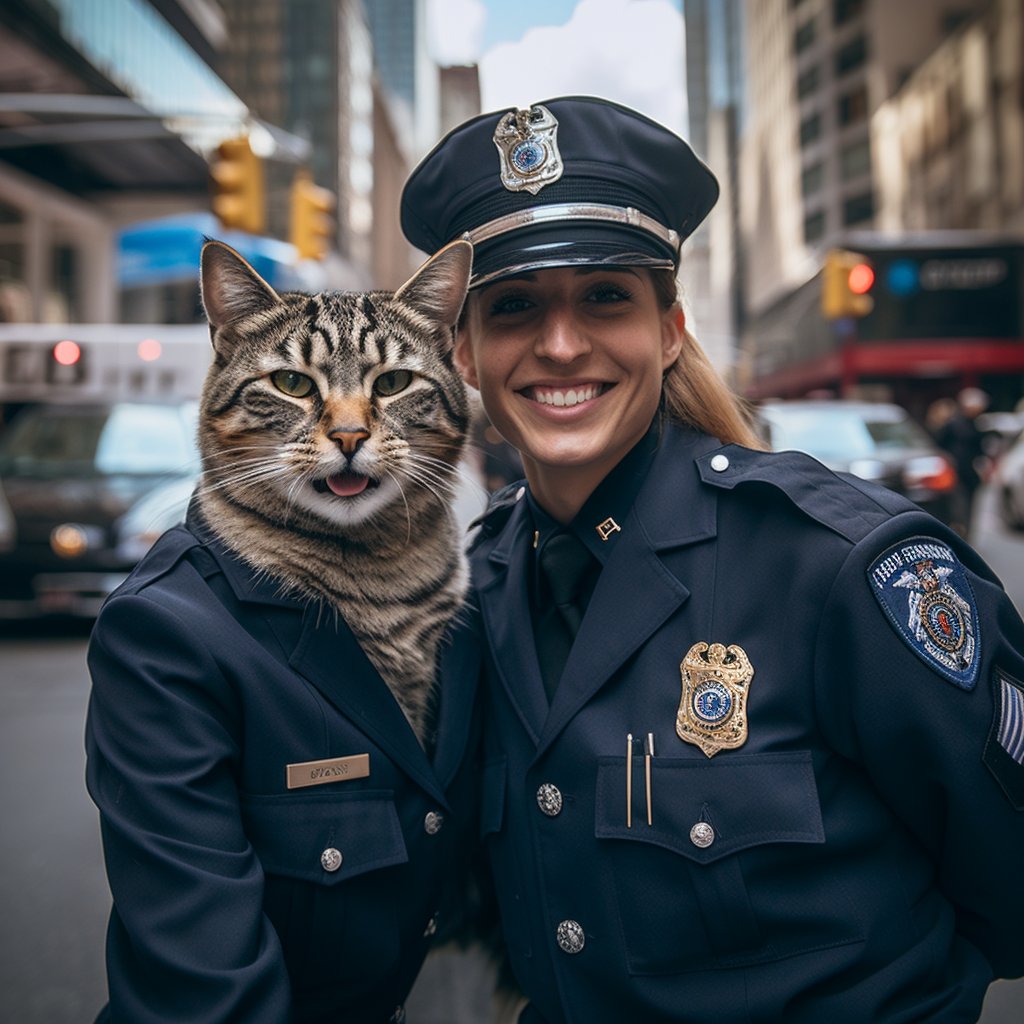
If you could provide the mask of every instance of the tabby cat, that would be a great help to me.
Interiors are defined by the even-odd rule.
[[[397,292],[276,293],[233,248],[208,240],[201,256],[201,291],[215,354],[202,392],[199,435],[204,473],[196,495],[201,516],[223,542],[258,572],[279,580],[282,588],[339,613],[396,698],[421,742],[425,742],[439,641],[464,598],[467,575],[451,504],[469,416],[466,389],[452,362],[454,328],[467,292],[473,249],[468,242],[454,242],[423,265]]]

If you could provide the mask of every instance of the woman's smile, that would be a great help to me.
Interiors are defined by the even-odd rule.
[[[574,407],[591,402],[602,395],[613,385],[599,382],[587,382],[568,385],[534,385],[521,389],[519,393],[529,399],[542,405],[560,408],[567,407]]]

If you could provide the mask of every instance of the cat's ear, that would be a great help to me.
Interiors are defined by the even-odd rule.
[[[423,264],[410,279],[397,290],[396,297],[432,321],[450,328],[456,325],[467,295],[472,267],[473,247],[469,241],[459,239],[452,242],[440,250]]]
[[[200,283],[202,303],[211,327],[218,328],[252,314],[267,310],[280,303],[281,299],[270,285],[266,283],[242,256],[225,243],[208,239],[202,247]]]

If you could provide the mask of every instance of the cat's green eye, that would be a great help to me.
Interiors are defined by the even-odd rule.
[[[301,373],[291,370],[280,370],[270,374],[270,379],[276,388],[290,397],[301,398],[308,396],[315,389],[315,384],[311,378]]]
[[[397,394],[408,388],[413,379],[412,371],[401,369],[381,373],[374,382],[373,389],[379,395],[386,397]]]

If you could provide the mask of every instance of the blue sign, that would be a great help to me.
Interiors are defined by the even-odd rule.
[[[910,259],[899,259],[892,262],[889,266],[886,273],[886,286],[891,293],[901,296],[907,296],[917,291],[920,286],[918,262]]]
[[[222,240],[237,250],[273,288],[295,288],[296,277],[294,266],[296,259],[294,247],[280,240],[233,231],[225,231],[211,213],[201,212],[174,216],[137,224],[124,229],[118,235],[117,277],[120,288],[133,288],[191,280],[198,282],[202,243],[208,238]]]

